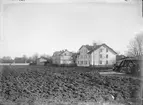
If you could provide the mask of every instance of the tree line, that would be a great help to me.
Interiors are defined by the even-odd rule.
[[[37,54],[31,55],[33,56],[28,57],[25,55],[24,55],[21,57],[16,57],[12,59],[10,56],[5,56],[1,58],[0,59],[0,63],[27,63],[36,62],[39,57],[42,57],[48,59],[46,60],[51,60],[51,56],[45,54],[41,55],[40,55],[36,53]]]
[[[138,34],[129,42],[129,43],[127,50],[126,56],[131,57],[138,57],[142,56],[143,58],[143,32],[142,32]],[[27,57],[26,55],[24,55],[21,57],[16,57],[13,59],[9,56],[5,56],[1,58],[0,59],[0,63],[27,63],[36,62],[39,57],[43,57],[50,61],[51,61],[51,56],[45,54],[41,55],[40,55],[37,53],[33,54],[31,57]],[[75,54],[74,52],[73,57],[74,62],[76,62],[76,52]]]
[[[127,56],[134,57],[138,57],[143,56],[143,32],[142,32],[138,34],[129,42],[127,54]]]

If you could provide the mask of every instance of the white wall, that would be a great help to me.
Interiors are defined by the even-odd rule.
[[[91,65],[111,65],[115,63],[116,61],[116,55],[117,54],[113,53],[109,48],[107,53],[106,50],[107,48],[105,46],[101,46],[100,48],[92,52],[91,57]],[[100,58],[100,53],[102,56],[102,58]],[[100,59],[102,62],[102,64],[100,64]],[[102,52],[100,52],[100,49],[102,49]],[[106,58],[106,55],[108,55],[108,58]],[[108,61],[108,64],[106,64],[106,61]]]
[[[111,52],[108,53],[109,59],[108,57],[109,65],[111,65],[116,63],[116,55]]]
[[[63,64],[72,64],[73,62],[72,58],[72,54],[69,52],[67,51],[63,53],[60,57],[60,63]],[[66,55],[65,56],[65,54],[66,54]]]
[[[99,65],[99,49],[91,53],[91,65]]]

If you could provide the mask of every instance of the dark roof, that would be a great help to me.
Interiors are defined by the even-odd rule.
[[[77,53],[77,55],[80,55],[80,53]]]
[[[101,47],[103,45],[98,45],[92,49],[89,53],[91,53]]]
[[[68,51],[68,52],[73,54],[73,53],[67,50],[61,50],[63,51],[58,51],[54,52],[53,56],[56,55],[57,56],[58,55],[59,56],[63,54],[64,52]]]
[[[117,54],[115,51],[104,43],[100,45],[97,45],[94,49],[93,47],[93,51],[92,49],[89,53],[91,53],[96,50],[102,46],[105,46],[106,47],[111,51],[116,54]]]
[[[42,57],[38,58],[38,60],[41,59],[45,59],[45,60],[49,59],[45,57]]]
[[[85,45],[86,48],[90,51],[94,49],[94,47],[89,45]]]
[[[82,45],[79,50],[83,47],[86,47],[89,51],[93,50],[93,46],[87,45]]]
[[[94,50],[95,48],[95,46],[87,45],[82,45],[79,50],[83,47],[86,47],[89,51],[89,52]],[[97,48],[99,45],[96,45]]]
[[[65,51],[57,51],[53,53],[53,57],[55,54],[56,56],[60,55]]]
[[[122,58],[121,61],[124,60],[143,60],[141,58],[137,57],[124,57],[126,58]]]

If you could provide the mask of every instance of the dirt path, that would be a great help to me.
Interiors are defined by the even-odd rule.
[[[124,73],[120,73],[112,71],[110,72],[100,72],[101,75],[111,75],[112,73],[112,75],[116,74],[120,75],[124,75]]]
[[[130,78],[142,80],[143,82],[143,77],[139,78],[141,77],[137,77],[130,75],[128,75],[124,73],[121,73],[112,71],[110,72],[100,72],[101,75],[106,76],[117,76]]]

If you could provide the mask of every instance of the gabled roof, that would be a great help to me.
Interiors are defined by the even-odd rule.
[[[68,51],[69,53],[73,53],[67,50],[61,50],[63,51],[58,51],[54,52],[53,56],[54,55],[59,56],[63,54],[64,52]]]
[[[90,51],[94,49],[94,47],[90,45],[82,45],[79,50],[83,47],[85,47]]]
[[[62,54],[64,52],[62,51],[57,51],[53,53],[53,57],[55,54],[57,56]]]
[[[71,53],[69,54],[73,54],[73,53],[67,50],[66,50],[62,52],[61,55],[65,53],[66,52]]]
[[[97,45],[94,49],[89,52],[90,53],[91,53],[96,50],[100,48],[101,46],[105,46],[106,47],[115,54],[117,54],[115,51],[104,43],[100,45]]]
[[[47,58],[43,57],[41,57],[37,59],[37,61],[42,62],[47,62]]]
[[[122,58],[121,61],[124,60],[133,60],[131,61],[136,60],[142,60],[141,57],[124,57],[126,58]]]
[[[94,47],[89,45],[85,45],[86,48],[90,51],[94,49]]]

